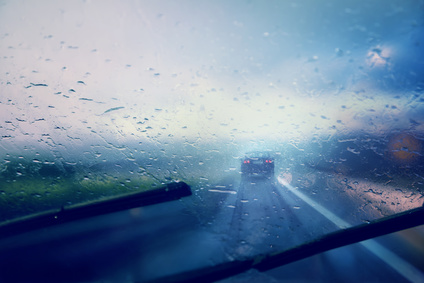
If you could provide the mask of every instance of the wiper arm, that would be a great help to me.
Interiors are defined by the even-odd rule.
[[[153,282],[212,282],[224,279],[247,271],[253,269],[263,272],[321,253],[334,249],[377,237],[422,225],[424,224],[424,207],[421,207],[391,216],[373,221],[367,224],[352,227],[328,234],[318,239],[282,252],[266,255],[261,255],[244,260],[238,260],[221,264],[211,267],[203,268],[153,280]]]
[[[179,199],[192,194],[190,187],[184,182],[177,183],[171,183],[156,189],[142,192],[138,192],[96,201],[63,207],[61,209],[51,210],[47,212],[10,221],[6,221],[0,225],[0,239],[33,230],[77,220],[119,211],[156,204]]]

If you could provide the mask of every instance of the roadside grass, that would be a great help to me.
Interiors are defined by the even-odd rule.
[[[148,171],[144,167],[134,168],[108,167],[92,168],[76,165],[69,168],[59,169],[54,164],[27,162],[13,160],[0,165],[0,222],[77,204],[94,201],[134,192],[150,190],[169,182],[182,181],[191,186],[194,197],[187,202],[195,207],[196,213],[201,214],[216,210],[225,195],[208,191],[218,186],[233,184],[227,188],[234,191],[236,185],[234,181],[239,177],[237,171],[216,169],[216,164],[205,163],[198,167],[185,167],[175,168],[171,170],[165,167],[154,167]]]
[[[368,221],[388,216],[422,206],[424,198],[424,184],[422,175],[409,168],[397,168],[389,172],[363,171],[365,172],[343,172],[332,170],[322,170],[311,167],[303,166],[305,167],[297,167],[290,176],[291,185],[295,187],[325,207],[335,208],[334,203],[343,203],[343,207],[336,213],[353,224],[361,224]]]
[[[58,178],[48,177],[42,178],[38,177],[23,177],[17,178],[11,181],[6,179],[0,179],[0,222],[28,215],[75,204],[86,202],[137,191],[145,191],[153,188],[160,184],[155,180],[146,176],[139,176],[131,178],[119,178],[108,176],[96,176],[89,179],[84,177],[70,176]]]

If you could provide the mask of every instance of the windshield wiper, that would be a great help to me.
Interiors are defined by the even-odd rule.
[[[369,223],[337,231],[326,235],[316,240],[293,248],[285,251],[266,255],[261,255],[243,260],[237,260],[205,268],[190,271],[157,279],[152,282],[212,282],[228,278],[247,271],[251,269],[255,269],[261,272],[266,271],[331,250],[377,237],[422,225],[424,225],[424,207],[421,207],[391,216],[373,221]]]
[[[47,227],[68,222],[119,211],[156,204],[179,199],[192,194],[190,187],[184,182],[171,183],[159,188],[152,190],[127,194],[76,205],[68,206],[38,214],[10,221],[3,222],[0,226],[0,238],[4,238],[33,230]]]

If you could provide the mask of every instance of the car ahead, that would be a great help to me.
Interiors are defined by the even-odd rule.
[[[274,175],[274,158],[267,152],[261,152],[255,151],[257,152],[247,152],[241,163],[241,170],[242,178],[249,178],[253,177],[262,178],[272,178]]]

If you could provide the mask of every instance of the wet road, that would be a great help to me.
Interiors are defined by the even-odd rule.
[[[399,206],[392,202],[403,203],[398,195],[386,196],[377,183],[371,187],[363,180],[349,180],[325,173],[311,171],[306,174],[296,175],[289,173],[280,174],[275,180],[253,179],[242,182],[231,180],[203,189],[193,188],[194,195],[181,200],[109,214],[34,232],[9,240],[0,241],[1,282],[46,282],[50,281],[89,282],[106,279],[115,282],[141,282],[190,270],[263,254],[284,251],[337,230],[378,218],[384,213],[395,213]],[[226,280],[230,282],[244,282],[250,279],[265,282],[275,282],[299,280],[356,282],[360,281],[417,282],[424,280],[422,258],[424,252],[422,245],[424,234],[421,226],[404,232],[334,250],[263,273],[252,271]],[[406,191],[409,202],[401,204],[405,208],[422,205],[422,199],[412,199]],[[395,189],[385,187],[386,191],[399,192]]]
[[[260,179],[244,183],[240,185],[237,195],[228,198],[223,205],[225,209],[221,213],[228,214],[230,209],[233,209],[231,219],[222,215],[217,216],[215,229],[221,234],[226,235],[231,246],[236,248],[232,251],[237,257],[244,257],[284,250],[312,240],[321,235],[337,230],[337,226],[327,220],[294,194],[290,193],[287,188],[280,186],[273,181]],[[221,220],[226,217],[230,222],[225,226],[221,224],[226,222]],[[222,229],[228,229],[226,232]]]
[[[295,180],[291,174],[282,174],[274,180],[251,180],[241,183],[237,195],[227,199],[223,207],[232,207],[234,212],[229,225],[228,240],[232,255],[236,258],[240,258],[262,254],[283,251],[335,231],[365,223],[371,220],[396,213],[400,209],[410,209],[422,205],[422,200],[416,198],[411,200],[408,193],[404,191],[404,198],[409,199],[407,203],[403,203],[401,208],[388,200],[399,200],[400,196],[396,194],[389,196],[377,192],[381,185],[362,180],[351,180],[359,189],[348,185],[349,181],[345,178],[340,181],[337,176],[316,172],[314,177],[309,176]],[[314,280],[353,282],[364,281],[403,282],[424,282],[424,266],[419,259],[423,256],[424,249],[415,249],[424,238],[422,227],[413,229],[341,248],[280,268],[268,273],[273,275],[268,280]],[[414,239],[405,240],[402,235],[414,234]],[[384,187],[385,191],[400,191],[397,189]],[[247,279],[242,275],[237,277],[242,281]],[[364,192],[373,192],[364,198]],[[217,223],[223,223],[218,216]],[[311,272],[311,264],[316,270]],[[376,195],[381,197],[376,200]],[[309,272],[305,272],[305,266]]]

